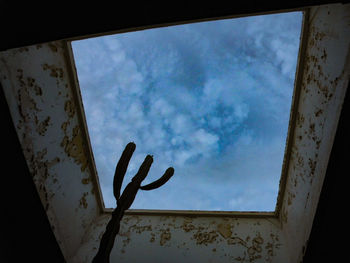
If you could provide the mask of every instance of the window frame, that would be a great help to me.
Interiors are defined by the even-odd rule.
[[[286,13],[291,12],[302,12],[302,21],[298,54],[290,112],[288,127],[280,178],[279,188],[276,200],[275,210],[270,212],[260,211],[218,211],[196,210],[184,210],[140,209],[130,209],[125,211],[125,215],[149,215],[172,216],[204,216],[227,217],[236,217],[279,218],[285,194],[286,183],[288,175],[290,157],[293,145],[295,125],[296,125],[296,116],[299,103],[301,86],[303,75],[303,59],[305,55],[308,32],[308,23],[304,23],[309,20],[309,8],[302,7],[293,9],[273,11],[253,14],[228,16],[205,19],[185,21],[167,24],[155,25],[144,27],[133,28],[98,34],[73,38],[66,41],[67,59],[69,62],[74,82],[73,88],[75,97],[75,102],[78,106],[78,113],[83,129],[83,135],[88,145],[88,155],[90,167],[94,178],[93,181],[97,190],[98,201],[100,208],[103,213],[112,213],[113,208],[106,208],[104,204],[102,192],[99,181],[94,155],[92,148],[81,94],[71,41],[81,40],[89,38],[131,32],[148,29],[202,22],[245,17],[262,15]]]

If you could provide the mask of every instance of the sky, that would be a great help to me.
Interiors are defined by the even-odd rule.
[[[152,154],[154,160],[149,173],[143,184],[149,183],[159,178],[169,166],[175,169],[174,176],[162,187],[152,191],[139,191],[131,209],[213,210],[226,211],[274,211],[276,203],[287,134],[299,46],[302,17],[302,12],[287,13],[220,20],[151,29],[73,41],[72,45],[90,138],[105,206],[116,207],[112,186],[115,167],[125,146],[132,141],[137,145],[123,183],[122,190],[136,173],[147,154]]]

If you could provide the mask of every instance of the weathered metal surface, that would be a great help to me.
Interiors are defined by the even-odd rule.
[[[285,190],[281,197],[279,218],[269,215],[260,216],[248,215],[243,217],[213,216],[179,215],[168,216],[156,214],[126,215],[122,224],[111,255],[111,261],[124,262],[137,262],[141,258],[149,261],[162,262],[300,262],[306,247],[322,185],[350,72],[349,56],[350,36],[350,4],[312,7],[307,22],[308,27],[305,52],[300,58],[298,82],[301,86],[293,134],[288,171],[284,182]],[[86,134],[86,127],[76,92],[76,77],[70,59],[70,52],[63,41],[15,49],[0,53],[0,78],[29,168],[56,237],[68,262],[90,262],[96,253],[100,239],[110,217],[109,213],[102,213],[99,190],[94,178],[93,159]]]
[[[111,259],[120,262],[139,262],[144,259],[150,262],[270,262],[290,262],[285,260],[286,246],[280,234],[277,219],[233,218],[227,218],[167,216],[125,216],[111,254]],[[73,262],[89,262],[93,257],[105,226],[109,219],[108,214],[98,219],[91,228],[79,252]]]
[[[7,101],[8,101],[12,117],[28,166],[42,202],[45,208],[53,230],[64,255],[67,259],[76,253],[79,248],[81,239],[87,227],[97,215],[99,211],[91,182],[91,175],[88,165],[87,156],[84,149],[85,145],[81,135],[81,129],[75,107],[74,98],[71,87],[72,83],[65,58],[65,49],[62,42],[49,43],[1,52],[0,60],[1,81]]]
[[[296,122],[293,141],[293,146],[290,157],[288,175],[280,217],[284,234],[290,251],[291,262],[300,262],[306,247],[324,178],[336,130],[337,124],[349,79],[350,69],[350,5],[340,5],[334,5],[311,8],[307,24],[308,35],[305,54],[301,59],[302,66],[301,85],[299,105],[296,116]]]

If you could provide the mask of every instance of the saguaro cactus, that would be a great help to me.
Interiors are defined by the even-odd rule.
[[[121,186],[131,157],[136,147],[135,143],[129,142],[125,148],[120,158],[116,167],[113,183],[113,191],[117,204],[117,208],[112,212],[112,216],[106,227],[106,229],[101,239],[99,249],[92,262],[95,263],[109,263],[110,253],[113,247],[115,238],[119,232],[120,226],[120,222],[125,212],[132,204],[139,189],[144,190],[153,190],[165,184],[174,174],[174,168],[170,167],[166,170],[162,177],[155,181],[145,186],[141,186],[142,181],[145,179],[153,162],[153,158],[151,155],[147,155],[135,176],[133,177],[131,182],[125,188],[121,196],[120,195]]]

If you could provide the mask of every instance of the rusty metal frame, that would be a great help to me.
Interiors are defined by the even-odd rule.
[[[82,100],[78,78],[76,69],[74,59],[72,48],[70,42],[66,42],[63,47],[65,50],[67,69],[70,74],[70,80],[74,83],[71,83],[74,99],[78,109],[78,116],[80,124],[83,137],[87,144],[86,153],[88,157],[88,165],[92,174],[94,188],[97,192],[95,194],[96,199],[100,209],[101,213],[105,212],[105,207],[102,193],[99,181],[97,170],[89,136],[86,118]]]
[[[275,214],[276,217],[279,217],[282,204],[284,199],[285,193],[286,183],[288,175],[289,163],[290,158],[293,145],[294,137],[296,122],[296,118],[299,105],[300,98],[300,94],[304,71],[305,57],[306,52],[309,33],[308,23],[310,14],[310,9],[308,8],[304,10],[300,39],[298,56],[296,70],[294,84],[294,89],[293,93],[288,130],[285,149],[280,181],[279,190],[276,203]]]
[[[113,208],[106,208],[104,204],[103,197],[99,181],[87,125],[83,103],[71,43],[72,41],[85,39],[93,37],[103,36],[140,30],[192,23],[244,17],[251,16],[291,12],[296,11],[303,12],[303,19],[300,37],[299,48],[292,100],[288,129],[281,172],[278,195],[277,196],[275,210],[267,212],[263,211],[217,211],[195,210],[166,210],[144,209],[130,209],[125,211],[126,215],[168,216],[206,217],[223,217],[246,218],[250,217],[259,218],[264,218],[279,219],[282,205],[285,196],[286,182],[288,177],[289,161],[293,145],[294,131],[296,124],[296,116],[299,103],[299,98],[303,76],[304,66],[304,59],[307,45],[308,31],[308,23],[310,8],[308,7],[297,8],[258,13],[219,17],[205,19],[185,21],[167,24],[158,24],[147,27],[140,27],[98,34],[79,37],[65,40],[66,59],[69,72],[71,76],[74,98],[76,104],[78,108],[78,113],[80,124],[82,128],[84,140],[87,142],[87,148],[88,164],[92,173],[93,183],[96,190],[95,196],[99,205],[101,215],[105,213],[112,214]]]

